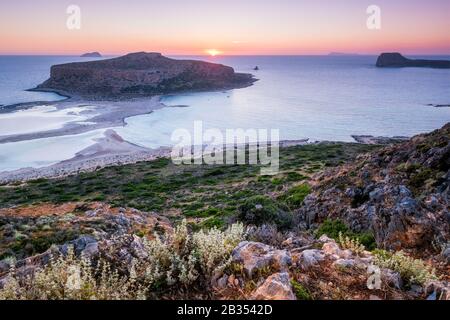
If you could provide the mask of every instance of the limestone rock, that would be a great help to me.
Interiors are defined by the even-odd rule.
[[[261,286],[257,288],[251,296],[251,300],[296,300],[295,296],[293,292],[288,273],[284,272],[274,274],[267,278]]]
[[[298,262],[301,267],[306,269],[316,265],[318,264],[325,259],[325,254],[320,250],[315,249],[311,249],[309,250],[305,250],[301,253],[299,258],[299,262]]]
[[[254,242],[243,241],[232,251],[232,262],[242,264],[244,271],[250,279],[256,271],[268,267],[272,270],[279,271],[285,271],[293,261],[289,252],[285,250],[277,250],[265,244]]]

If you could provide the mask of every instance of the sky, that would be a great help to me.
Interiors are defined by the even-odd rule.
[[[155,51],[171,55],[223,54],[230,55],[291,55],[326,54],[333,52],[372,54],[389,51],[397,51],[407,54],[450,54],[450,0],[269,0],[111,0],[0,0],[0,54],[78,54],[91,51],[99,51],[104,54],[120,54],[139,51]],[[381,29],[369,30],[366,23],[369,16],[366,11],[369,5],[378,5],[381,15]],[[70,4],[80,7],[80,29],[68,29],[66,23],[69,15],[66,11]]]

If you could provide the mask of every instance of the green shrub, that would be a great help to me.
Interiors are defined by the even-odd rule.
[[[307,177],[303,175],[296,172],[288,172],[287,175],[287,180],[290,181],[301,181],[307,179]]]
[[[399,272],[403,280],[407,282],[409,285],[416,284],[424,285],[427,281],[438,280],[434,269],[425,264],[425,262],[419,259],[415,259],[406,255],[403,251],[400,251],[393,253],[383,250],[374,250],[374,263],[380,267],[390,269]]]
[[[341,220],[337,219],[326,219],[319,227],[316,231],[316,235],[319,237],[323,235],[326,235],[331,238],[337,240],[339,239],[339,234],[347,235],[349,231],[349,229]]]
[[[212,217],[208,219],[207,219],[200,223],[199,228],[202,229],[211,229],[213,228],[222,229],[225,227],[225,223],[223,219],[219,217]]]
[[[368,232],[355,233],[348,228],[341,220],[337,219],[326,219],[319,227],[316,231],[316,236],[319,237],[324,234],[333,239],[339,242],[340,234],[343,239],[347,237],[351,240],[354,240],[365,247],[368,250],[373,250],[376,248],[376,244],[375,239],[372,233]]]
[[[240,220],[248,224],[259,225],[270,223],[276,224],[281,229],[289,227],[292,223],[292,215],[289,211],[289,209],[266,196],[254,196],[247,199],[238,209],[239,216]]]
[[[298,300],[312,300],[311,294],[310,294],[309,290],[295,280],[291,280],[291,283],[294,293],[296,296]]]
[[[279,199],[284,201],[290,208],[297,208],[301,206],[306,196],[311,193],[311,189],[309,185],[305,184],[301,184],[303,185],[296,186],[287,191],[286,193],[279,197]]]
[[[339,232],[339,237],[338,242],[341,248],[344,249],[348,249],[352,251],[357,254],[361,254],[365,251],[365,247],[364,245],[360,243],[359,239],[355,238],[351,238],[347,236],[343,236],[343,234]]]

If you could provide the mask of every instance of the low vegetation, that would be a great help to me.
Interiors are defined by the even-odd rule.
[[[223,232],[215,229],[193,233],[189,232],[185,220],[175,230],[174,234],[164,240],[158,237],[153,240],[144,240],[141,260],[134,259],[129,263],[108,259],[114,255],[102,256],[95,261],[84,257],[76,257],[70,247],[67,254],[52,259],[48,265],[35,271],[33,275],[25,277],[17,277],[14,270],[8,275],[6,283],[0,291],[0,300],[9,299],[46,300],[51,299],[68,299],[87,300],[98,299],[105,300],[140,299],[153,298],[171,287],[204,286],[204,280],[212,278],[212,273],[227,267],[232,249],[244,238],[244,228],[242,224],[233,224]],[[109,250],[114,251],[114,247]]]
[[[308,192],[307,181],[313,173],[317,172],[328,166],[334,166],[353,159],[360,153],[369,151],[377,147],[357,144],[320,144],[316,145],[298,146],[280,149],[280,173],[274,177],[261,176],[259,165],[175,165],[168,159],[163,158],[153,161],[106,168],[94,172],[84,173],[60,179],[40,179],[21,184],[0,186],[0,208],[45,203],[87,202],[99,201],[108,203],[118,207],[130,207],[145,211],[156,211],[160,213],[175,212],[181,221],[182,217],[202,218],[200,219],[214,218],[205,226],[226,226],[229,217],[236,214],[238,206],[244,203],[249,197],[257,195],[268,195],[282,204],[292,209],[299,206]]]
[[[369,232],[362,232],[358,233],[351,231],[349,227],[345,223],[338,219],[326,219],[320,226],[316,231],[316,234],[319,238],[321,235],[326,235],[331,238],[335,240],[344,244],[349,244],[352,242],[357,246],[362,246],[368,250],[372,250],[376,248],[376,243],[373,234]]]
[[[434,270],[422,260],[412,258],[402,251],[398,251],[394,253],[383,250],[375,250],[375,259],[374,263],[379,266],[384,268],[388,268],[398,272],[404,281],[409,285],[417,284],[422,285],[429,281],[436,280],[438,279]]]

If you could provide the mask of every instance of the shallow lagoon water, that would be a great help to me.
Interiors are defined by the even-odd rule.
[[[74,157],[76,153],[89,146],[95,143],[94,139],[103,137],[104,130],[96,130],[81,134],[31,140],[4,144],[0,144],[0,171],[9,171],[27,167],[32,167],[37,168],[51,165],[64,160]]]
[[[50,105],[44,105],[9,113],[0,114],[0,136],[4,135],[23,134],[58,129],[62,128],[66,124],[72,122],[83,123],[88,117],[82,113],[92,109],[89,107],[76,107],[59,110],[55,107]]]

